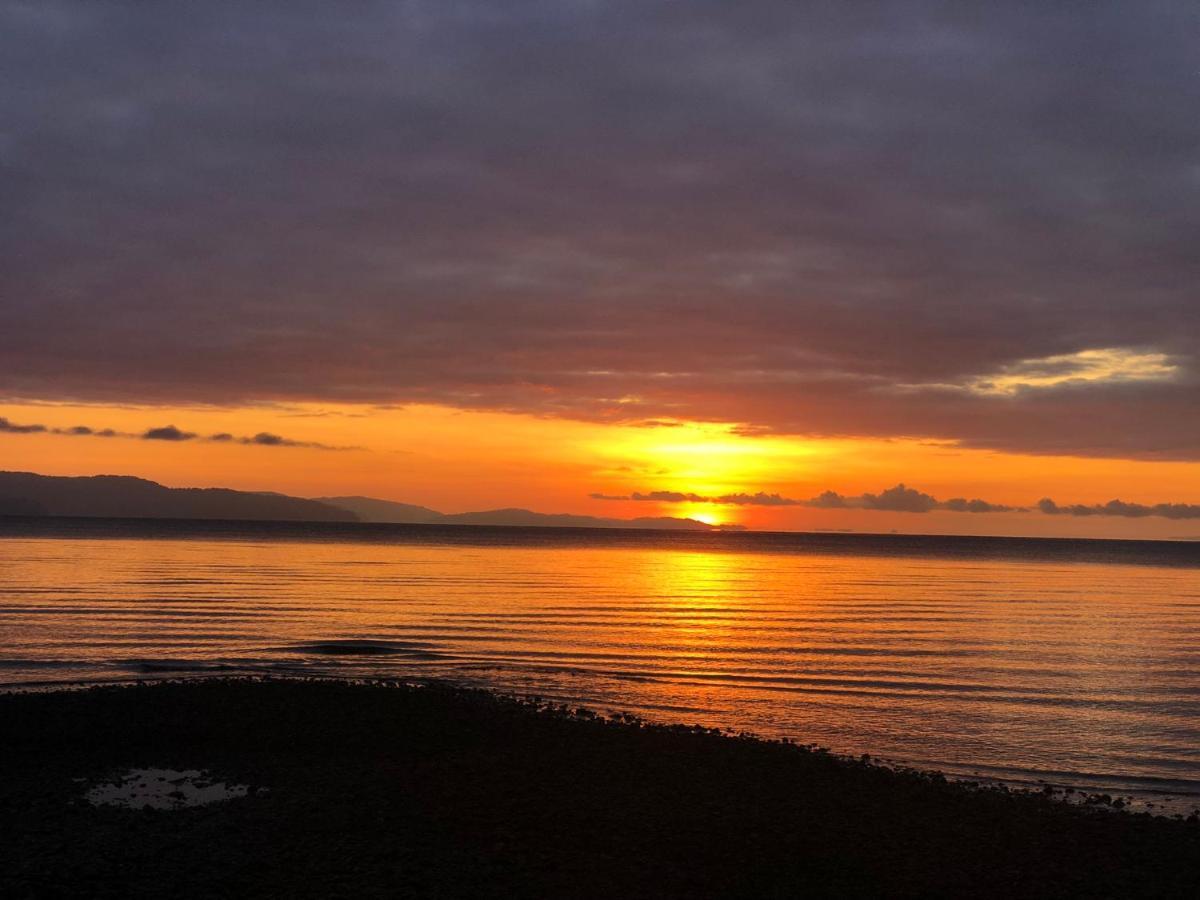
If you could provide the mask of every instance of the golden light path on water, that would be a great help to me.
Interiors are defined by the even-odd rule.
[[[0,678],[7,683],[176,676],[228,671],[446,678],[656,719],[749,730],[945,770],[1033,782],[1040,778],[1110,788],[1188,792],[1200,789],[1200,585],[1196,568],[1006,559],[971,559],[814,553],[759,553],[646,545],[592,546],[535,539],[510,544],[256,539],[51,539],[14,537],[0,540]]]

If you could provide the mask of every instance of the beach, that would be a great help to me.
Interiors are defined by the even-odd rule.
[[[204,679],[0,695],[7,761],[0,774],[0,894],[7,897],[100,896],[784,897],[805,895],[970,896],[1188,896],[1196,890],[1200,868],[1200,828],[1192,821],[1117,811],[1104,800],[1082,805],[1031,793],[951,782],[941,776],[837,757],[811,747],[682,725],[668,726],[443,685],[278,679]],[[137,769],[203,772],[206,779],[240,788],[231,798],[205,805],[142,809],[91,803],[89,791]]]

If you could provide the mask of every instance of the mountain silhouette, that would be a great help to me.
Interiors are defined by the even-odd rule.
[[[20,472],[0,472],[0,516],[33,516],[210,519],[460,525],[657,529],[707,531],[718,529],[697,520],[671,517],[607,518],[583,515],[538,513],[520,507],[448,514],[421,506],[361,496],[299,498],[272,492],[250,492],[221,488],[170,488],[140,477],[111,475],[67,477]]]
[[[322,497],[317,500],[355,513],[361,521],[378,523],[545,527],[614,528],[636,528],[711,531],[714,527],[694,519],[670,517],[640,517],[633,519],[606,518],[585,515],[540,513],[522,508],[504,508],[484,511],[444,514],[426,507],[360,496],[345,497]]]
[[[361,496],[315,497],[315,501],[352,512],[362,521],[380,523],[419,524],[429,524],[439,522],[444,518],[444,514],[426,507]]]
[[[132,476],[105,475],[81,477],[58,477],[19,472],[0,472],[0,515],[137,518],[169,518],[349,522],[358,520],[353,512],[316,501],[276,494],[246,492],[220,488],[169,488],[155,482]]]

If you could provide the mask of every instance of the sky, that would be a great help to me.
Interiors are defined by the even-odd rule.
[[[451,511],[508,506],[609,516],[685,515],[764,528],[1147,537],[1200,537],[1200,72],[1200,7],[1172,2],[1113,3],[469,2],[146,4],[0,1],[0,468],[59,474],[133,473],[171,484],[385,497]]]

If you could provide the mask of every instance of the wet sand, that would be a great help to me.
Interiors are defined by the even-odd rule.
[[[0,770],[0,897],[113,896],[768,897],[874,895],[901,896],[1191,896],[1200,891],[1200,826],[1192,822],[1072,805],[1035,795],[950,783],[936,774],[900,771],[791,744],[602,717],[447,687],[216,679],[0,696],[5,763]],[[246,788],[220,802],[134,807],[88,801],[103,784],[117,784],[130,771],[180,773]]]

